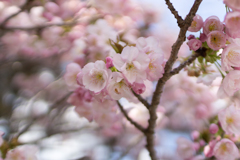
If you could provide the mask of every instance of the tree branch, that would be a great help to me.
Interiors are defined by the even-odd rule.
[[[172,76],[170,73],[172,69],[172,67],[174,63],[178,57],[177,57],[179,50],[186,38],[186,33],[188,29],[192,22],[193,18],[195,15],[202,1],[203,0],[195,0],[195,1],[191,9],[186,17],[184,21],[184,25],[180,27],[180,31],[177,39],[175,43],[173,44],[171,54],[165,66],[164,71],[163,77],[159,79],[154,93],[153,96],[151,105],[149,109],[149,113],[150,117],[148,121],[148,126],[146,130],[145,134],[147,141],[146,147],[149,152],[150,156],[152,160],[157,160],[157,157],[156,152],[154,148],[154,130],[156,125],[157,115],[156,110],[160,102],[160,98],[163,91],[163,88],[167,80]]]
[[[168,7],[171,12],[175,17],[177,21],[179,27],[182,28],[184,24],[184,20],[182,18],[175,9],[171,2],[169,1],[171,0],[165,0],[166,3]]]
[[[145,128],[143,127],[139,124],[130,118],[126,112],[123,107],[119,102],[118,100],[117,103],[121,111],[127,120],[139,130],[144,133],[145,132]]]
[[[72,26],[76,24],[76,22],[71,22],[69,23],[65,23],[53,24],[49,24],[37,26],[29,27],[2,27],[1,26],[2,30],[10,31],[19,30],[28,31],[37,30],[41,30],[49,27],[56,26]]]
[[[150,108],[150,105],[141,95],[137,94],[132,90],[132,92],[137,99],[138,97],[138,99],[141,103],[145,105],[146,108]]]
[[[177,74],[184,68],[188,65],[192,63],[195,59],[201,55],[200,52],[196,52],[195,54],[191,55],[191,57],[190,57],[185,61],[182,63],[177,67],[173,69],[170,73],[171,76]]]
[[[19,11],[11,15],[4,20],[0,25],[2,27],[4,27],[9,20],[16,16],[24,10],[28,8],[29,4],[34,0],[28,0],[21,6]]]

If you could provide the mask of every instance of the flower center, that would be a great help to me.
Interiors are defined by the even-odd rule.
[[[197,26],[197,22],[196,21],[192,21],[191,26],[191,27],[195,28]]]
[[[228,53],[227,57],[229,60],[233,60],[237,58],[236,57],[240,54],[239,53],[233,50],[230,50]]]
[[[227,117],[226,120],[227,125],[228,124],[232,124],[234,121],[235,120],[231,117]]]
[[[127,72],[128,71],[134,69],[135,67],[133,63],[128,63],[126,67]]]
[[[216,29],[216,25],[213,23],[209,25],[209,31],[217,30]]]

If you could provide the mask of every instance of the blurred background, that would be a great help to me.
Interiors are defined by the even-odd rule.
[[[121,41],[127,44],[133,44],[138,37],[154,36],[158,39],[166,58],[170,55],[171,47],[177,37],[179,29],[175,19],[168,9],[164,0],[118,0],[114,1],[108,0],[56,0],[52,1],[48,0],[0,0],[0,130],[4,132],[4,138],[13,148],[22,144],[32,144],[38,147],[37,159],[42,160],[149,160],[148,152],[144,148],[145,140],[141,133],[139,132],[124,119],[119,112],[115,113],[119,118],[118,122],[109,124],[91,121],[74,111],[74,106],[67,100],[72,93],[65,83],[63,76],[66,71],[67,64],[74,62],[83,67],[86,63],[106,58],[113,50],[109,44],[108,39],[116,40],[116,35],[120,36]],[[181,159],[177,152],[177,139],[182,136],[191,141],[191,133],[196,130],[204,131],[207,127],[210,119],[216,116],[217,111],[227,105],[229,101],[217,99],[216,95],[221,79],[216,78],[210,87],[198,82],[196,77],[188,77],[185,71],[171,78],[166,85],[159,109],[158,122],[156,133],[156,149],[159,157],[163,160],[176,160]],[[198,13],[204,20],[210,16],[217,15],[222,22],[226,13],[222,0],[203,0]],[[131,103],[124,99],[120,100],[131,117],[145,126],[148,117],[148,111],[139,103]],[[183,18],[187,15],[192,5],[195,0],[170,0]],[[147,89],[143,96],[150,101],[156,82],[147,82]],[[181,48],[178,60],[191,54],[186,43]],[[194,34],[199,37],[199,32]],[[188,31],[187,35],[192,34]]]

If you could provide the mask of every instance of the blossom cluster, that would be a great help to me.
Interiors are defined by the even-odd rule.
[[[147,81],[156,81],[163,76],[165,62],[163,53],[159,47],[159,43],[157,39],[153,37],[143,38],[143,37],[138,38],[135,46],[125,46],[120,53],[116,53],[111,57],[107,57],[105,62],[101,60],[97,60],[96,62],[90,62],[82,68],[76,63],[70,63],[67,68],[64,78],[70,90],[75,91],[70,97],[68,101],[76,106],[75,110],[80,115],[86,117],[90,121],[94,120],[99,123],[106,126],[106,122],[114,122],[114,120],[107,120],[103,123],[100,122],[103,120],[102,116],[111,118],[111,113],[116,114],[116,110],[113,106],[117,104],[112,100],[118,100],[124,97],[130,101],[137,102],[137,101],[133,94],[132,89],[137,94],[145,93]],[[112,116],[115,120],[118,116]],[[102,106],[106,103],[106,108]]]

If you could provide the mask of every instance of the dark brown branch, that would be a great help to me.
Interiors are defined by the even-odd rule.
[[[182,63],[177,67],[173,69],[170,73],[171,76],[177,74],[184,68],[188,65],[192,63],[195,59],[201,55],[199,52],[196,52],[196,53],[190,56],[187,60]]]
[[[184,21],[184,25],[180,27],[180,31],[177,39],[175,43],[173,44],[171,54],[165,66],[164,71],[165,71],[162,78],[160,78],[158,82],[154,93],[153,96],[151,105],[149,109],[149,113],[150,117],[148,121],[148,126],[146,130],[145,134],[147,141],[146,147],[149,152],[150,156],[152,160],[156,160],[158,159],[154,147],[154,130],[156,125],[157,115],[156,110],[160,102],[160,98],[163,91],[163,88],[167,80],[172,76],[170,73],[172,69],[172,67],[178,56],[177,57],[179,50],[186,38],[186,33],[188,29],[192,22],[193,18],[195,15],[202,1],[203,0],[195,0],[195,1],[189,13],[186,17]]]
[[[27,9],[30,4],[33,0],[28,0],[21,6],[19,11],[13,14],[8,17],[2,22],[0,26],[2,27],[6,25],[9,20],[16,16],[24,10]]]
[[[145,107],[149,108],[150,106],[150,105],[141,95],[137,94],[132,90],[132,91],[136,98],[138,98],[139,101],[143,104],[144,104]]]
[[[69,23],[52,24],[48,24],[39,26],[27,27],[2,27],[3,30],[10,31],[19,30],[28,31],[37,30],[41,30],[49,27],[56,26],[72,26],[76,24],[76,22],[71,22]]]
[[[121,111],[127,120],[139,130],[144,133],[145,132],[145,128],[143,127],[139,124],[130,118],[127,113],[124,109],[123,107],[119,102],[118,100],[117,103]]]
[[[174,16],[177,20],[178,25],[181,29],[184,24],[184,20],[182,18],[175,9],[171,2],[169,1],[171,0],[165,0],[166,3],[169,9]]]

